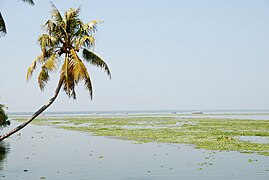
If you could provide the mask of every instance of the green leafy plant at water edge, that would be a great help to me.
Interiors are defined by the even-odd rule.
[[[8,117],[4,109],[6,108],[6,106],[2,104],[0,104],[0,128],[2,128],[6,126],[10,125],[10,120],[9,122]]]

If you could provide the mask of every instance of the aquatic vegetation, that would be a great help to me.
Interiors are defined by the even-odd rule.
[[[6,126],[10,125],[10,120],[9,122],[8,117],[4,109],[8,107],[4,106],[6,105],[0,104],[0,128],[6,127]]]
[[[53,125],[58,124],[58,127],[63,129],[88,132],[98,136],[109,136],[142,143],[149,142],[176,143],[191,144],[198,148],[210,150],[231,151],[238,151],[244,153],[256,153],[269,156],[269,143],[264,143],[240,140],[240,137],[245,136],[250,136],[269,137],[269,120],[255,120],[233,119],[203,118],[193,118],[183,119],[176,117],[133,117],[127,116],[125,117],[102,117],[98,118],[94,117],[71,118],[73,117],[60,118],[65,120],[59,125],[57,119],[51,118],[38,119],[35,123],[42,125]],[[85,124],[85,126],[81,126],[81,124]]]

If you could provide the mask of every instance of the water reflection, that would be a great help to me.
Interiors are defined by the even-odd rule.
[[[243,180],[250,179],[261,180],[268,179],[269,175],[269,157],[255,154],[245,154],[234,152],[216,152],[198,149],[195,149],[191,146],[175,144],[150,143],[140,144],[131,143],[127,141],[96,136],[91,136],[85,133],[70,131],[43,126],[36,126],[30,124],[27,129],[21,131],[20,135],[15,135],[7,139],[4,146],[4,157],[1,157],[1,162],[4,169],[0,170],[0,179],[9,180],[34,179],[62,179],[66,180],[81,179],[108,180],[131,179],[232,179]]]
[[[0,142],[0,171],[4,169],[4,165],[7,155],[9,151],[9,144],[5,142]]]

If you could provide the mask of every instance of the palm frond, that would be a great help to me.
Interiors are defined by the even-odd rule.
[[[57,57],[56,52],[49,56],[51,57],[44,58],[43,53],[35,59],[28,69],[27,74],[27,81],[32,75],[32,74],[36,67],[37,62],[44,65],[41,68],[41,70],[38,77],[38,83],[41,90],[44,90],[44,88],[46,84],[49,80],[50,79],[49,72],[54,70],[57,69]]]
[[[102,70],[103,68],[105,72],[106,72],[110,79],[111,79],[111,75],[108,65],[98,56],[94,53],[90,51],[86,50],[88,49],[83,49],[83,57],[87,62],[91,63],[91,64],[101,68]]]
[[[68,34],[65,29],[65,24],[63,23],[58,24],[50,20],[48,20],[43,26],[43,28],[49,33],[47,34],[51,39],[53,43],[54,41],[54,45],[57,45],[63,42],[64,37],[68,36]]]
[[[73,22],[75,20],[77,20],[78,22],[79,18],[78,17],[80,12],[80,8],[70,8],[67,12],[66,10],[65,17],[66,21]]]
[[[85,28],[89,33],[93,33],[97,31],[97,24],[103,23],[104,21],[97,20],[94,20],[90,21],[91,22],[85,24],[84,26],[84,30]]]
[[[95,44],[95,38],[91,35],[92,36],[85,35],[84,36],[76,38],[74,44],[75,42],[75,47],[77,50],[82,47],[93,48]]]
[[[0,104],[0,109],[7,109],[7,106],[3,104]]]
[[[27,75],[26,78],[27,76],[27,81],[30,79],[33,73],[36,68],[36,60],[34,60],[30,66],[29,66],[27,71]]]
[[[57,23],[55,24],[59,24],[63,25],[64,24],[64,20],[61,14],[54,4],[51,2],[50,2],[52,7],[51,14],[52,19]]]
[[[42,51],[44,51],[50,48],[53,48],[55,43],[55,39],[56,41],[55,37],[51,36],[47,34],[44,34],[40,36],[38,40],[39,43]]]
[[[57,57],[56,53],[53,53],[50,57],[42,67],[46,69],[48,70],[46,71],[52,71],[57,69],[58,65],[57,61]]]
[[[79,81],[83,80],[85,88],[89,91],[90,97],[92,99],[93,92],[91,80],[86,67],[82,61],[79,58],[76,52],[72,49],[70,53],[73,60],[74,66],[73,68],[74,78],[75,83],[78,84]]]
[[[29,3],[31,5],[35,5],[33,0],[21,0],[21,1]]]
[[[49,20],[47,20],[44,24],[44,26],[43,24],[44,30],[45,28],[50,36],[52,32],[55,31],[56,26],[57,26],[53,21]]]
[[[78,18],[80,10],[79,8],[75,9],[74,8],[70,8],[65,14],[66,26],[66,30],[68,34],[69,32],[71,36],[72,34],[72,36],[76,33],[79,28],[79,18]]]
[[[30,79],[33,73],[36,68],[37,63],[41,64],[45,63],[44,56],[43,58],[43,53],[37,57],[31,64],[28,68],[27,72],[27,76],[25,77],[27,77],[27,81]]]
[[[46,68],[42,67],[41,72],[39,74],[38,79],[38,83],[41,90],[43,91],[46,84],[49,80],[50,78],[48,72],[48,70]]]
[[[72,60],[69,60],[69,58],[66,54],[65,60],[63,65],[62,65],[60,78],[63,82],[63,86],[64,90],[68,96],[73,98],[76,99],[75,86],[75,84],[73,76],[73,64]]]
[[[0,35],[3,35],[7,33],[6,26],[5,27],[5,22],[0,12]]]

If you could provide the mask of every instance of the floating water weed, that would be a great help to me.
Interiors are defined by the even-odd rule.
[[[238,137],[247,136],[269,137],[269,120],[255,120],[233,119],[196,118],[186,119],[175,117],[160,117],[156,116],[146,117],[138,117],[124,116],[122,117],[101,117],[65,118],[61,117],[61,121],[64,118],[66,126],[56,126],[59,128],[70,130],[80,131],[92,133],[93,135],[114,137],[126,140],[130,140],[134,143],[158,142],[165,143],[174,143],[193,144],[196,148],[200,148],[208,150],[227,151],[237,151],[245,153],[256,153],[268,156],[269,154],[269,143],[261,143],[254,141],[243,141]],[[40,119],[34,123],[44,125],[55,125],[53,119]],[[87,124],[87,126],[83,126],[83,124]],[[79,126],[74,125],[79,123]]]

